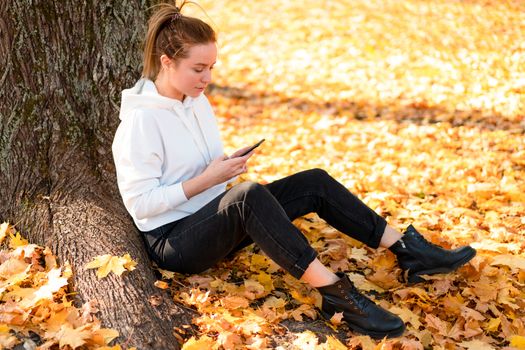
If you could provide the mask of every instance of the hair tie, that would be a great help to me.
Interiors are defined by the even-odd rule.
[[[176,13],[172,15],[171,20],[171,21],[175,21],[182,18],[182,14],[180,12],[176,12]]]

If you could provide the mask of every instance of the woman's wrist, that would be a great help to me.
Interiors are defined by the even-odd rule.
[[[182,187],[187,199],[189,199],[194,196],[206,190],[214,185],[212,179],[205,173],[203,173],[187,181],[183,182]]]

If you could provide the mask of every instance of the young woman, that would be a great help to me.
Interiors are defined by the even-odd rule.
[[[113,146],[119,189],[126,207],[144,238],[150,257],[162,268],[185,273],[199,273],[211,267],[231,253],[254,242],[273,260],[289,273],[317,288],[323,297],[321,312],[327,319],[337,312],[342,312],[347,323],[354,330],[376,338],[400,336],[406,327],[400,318],[377,305],[357,290],[345,274],[332,272],[317,259],[317,253],[291,221],[313,211],[338,230],[372,247],[388,247],[397,257],[401,268],[408,272],[408,281],[412,283],[424,281],[420,276],[451,271],[471,260],[477,252],[468,246],[449,251],[429,243],[411,225],[403,235],[390,225],[323,170],[315,169],[298,173],[266,185],[250,182],[244,182],[226,190],[227,183],[246,171],[246,164],[254,151],[242,156],[247,147],[229,156],[224,155],[217,123],[210,105],[203,92],[211,80],[211,73],[217,58],[216,35],[209,25],[199,19],[181,15],[180,10],[186,2],[179,7],[174,4],[161,4],[150,19],[145,45],[142,77],[133,88],[122,91],[121,122],[116,133]]]

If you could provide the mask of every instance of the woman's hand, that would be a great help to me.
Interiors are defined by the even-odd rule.
[[[236,176],[246,172],[247,170],[246,161],[253,155],[254,151],[251,152],[241,157],[235,156],[243,153],[249,147],[246,147],[237,151],[230,157],[224,155],[213,160],[204,171],[203,173],[187,181],[182,184],[184,193],[188,199],[200,193],[213,186],[227,181]]]
[[[212,183],[212,186],[229,180],[234,177],[246,172],[247,170],[246,163],[249,158],[253,155],[253,151],[241,157],[236,156],[243,153],[247,148],[244,148],[235,152],[232,156],[228,157],[225,155],[213,160],[201,175],[205,177]]]

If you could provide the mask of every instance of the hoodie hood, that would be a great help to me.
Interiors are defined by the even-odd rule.
[[[172,110],[177,107],[192,108],[195,99],[191,97],[186,96],[183,102],[178,100],[162,96],[158,92],[154,83],[150,79],[141,78],[133,87],[122,91],[121,107],[119,117],[122,121],[128,116],[130,111],[136,108],[168,109]]]

